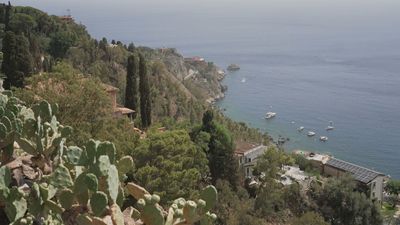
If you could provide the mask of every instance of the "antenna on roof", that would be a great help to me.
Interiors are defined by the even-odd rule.
[[[69,9],[67,9],[67,16],[70,17],[71,17],[71,10]]]

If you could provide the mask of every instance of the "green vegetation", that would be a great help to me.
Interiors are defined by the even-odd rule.
[[[234,143],[232,138],[229,132],[226,128],[219,124],[214,120],[214,115],[213,111],[209,110],[204,113],[202,126],[194,130],[192,134],[192,138],[196,140],[202,139],[198,136],[204,136],[204,133],[208,134],[209,140],[206,150],[213,185],[216,184],[217,180],[221,179],[229,181],[233,188],[238,185],[238,165],[237,161],[234,156]]]
[[[149,81],[147,71],[147,64],[145,59],[142,54],[139,57],[139,81],[140,103],[140,108],[142,127],[146,128],[150,126],[151,124],[151,101],[150,92]]]
[[[137,111],[138,109],[138,88],[137,79],[138,81],[137,67],[138,61],[137,63],[137,58],[135,55],[131,55],[128,57],[127,72],[127,79],[125,97],[125,105],[126,107]]]
[[[134,162],[131,156],[117,158],[115,146],[110,142],[102,142],[91,139],[82,147],[67,144],[67,139],[73,132],[71,127],[61,125],[54,114],[58,112],[58,105],[42,101],[31,108],[26,107],[9,92],[8,96],[0,94],[0,107],[1,117],[0,130],[2,153],[2,158],[0,170],[0,202],[9,222],[1,221],[15,225],[48,224],[109,224],[105,222],[111,218],[113,225],[122,225],[128,222],[140,219],[150,225],[193,224],[200,220],[204,224],[209,224],[217,217],[208,211],[213,208],[217,198],[217,192],[213,186],[208,186],[199,193],[197,202],[187,201],[182,198],[176,199],[167,212],[158,204],[160,197],[155,194],[151,195],[144,189],[134,183],[125,183],[127,173],[134,169]],[[24,161],[24,168],[40,172],[32,174],[30,178],[24,178],[20,172],[16,172],[19,168],[7,166],[15,160],[21,160],[20,157],[29,158],[30,162]],[[128,194],[137,200],[137,210],[131,206],[122,208]],[[14,140],[23,152],[15,158]],[[22,188],[19,183],[31,182],[29,186]],[[128,218],[123,217],[128,214]]]
[[[307,212],[309,213],[306,213],[302,216],[301,217],[294,220],[292,224],[295,225],[329,225],[329,223],[325,222],[323,218],[319,215],[317,213],[311,212]]]
[[[24,77],[29,76],[32,70],[32,57],[29,51],[29,43],[26,37],[22,34],[17,35],[11,31],[7,31],[3,39],[3,52],[2,71],[5,75],[4,86],[5,89],[9,89],[12,87],[23,87],[24,83]]]
[[[296,163],[306,170],[312,172],[312,166],[302,158],[296,158],[274,147],[267,135],[242,123],[234,122],[204,102],[221,94],[220,78],[213,63],[188,63],[173,49],[152,49],[131,44],[127,47],[121,42],[112,40],[110,45],[106,38],[94,40],[86,31],[84,26],[28,7],[13,7],[3,4],[0,8],[0,16],[3,57],[1,70],[6,77],[4,87],[13,89],[16,97],[0,95],[0,147],[1,151],[0,188],[0,221],[5,224],[88,224],[130,224],[140,219],[147,225],[208,224],[234,225],[287,224],[376,225],[381,224],[381,217],[374,203],[358,192],[350,181],[329,179],[323,184],[313,182],[310,190],[297,183],[285,186],[280,183],[282,166]],[[236,142],[264,143],[270,148],[257,162],[254,172],[254,182],[243,178],[234,153]],[[114,117],[112,101],[103,84],[108,84],[118,88],[117,103],[138,111],[137,118]],[[187,78],[188,70],[199,71],[195,78]],[[397,184],[392,184],[389,193],[396,193]],[[20,167],[11,166],[21,161]],[[218,218],[209,212],[216,211]],[[182,198],[196,199],[192,202]],[[139,125],[145,132],[136,129]],[[217,199],[216,188],[220,194]]]
[[[175,131],[157,132],[148,134],[148,138],[141,141],[138,147],[133,150],[134,160],[138,170],[133,174],[134,180],[141,184],[148,190],[158,194],[163,199],[162,203],[168,202],[180,196],[187,197],[196,196],[197,188],[202,181],[208,177],[208,161],[204,151],[193,143],[186,130],[173,130]]]
[[[309,193],[323,216],[326,220],[331,222],[332,225],[348,225],[346,224],[363,225],[368,224],[375,225],[382,224],[382,218],[380,214],[379,208],[376,203],[367,198],[364,193],[355,192],[356,185],[351,176],[344,176],[339,179],[330,179],[322,186],[315,183]]]

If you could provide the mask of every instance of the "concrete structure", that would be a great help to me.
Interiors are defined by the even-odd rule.
[[[324,165],[324,174],[337,177],[341,176],[347,173],[352,175],[362,189],[365,190],[371,199],[377,199],[380,203],[383,199],[384,183],[387,177],[383,174],[379,172],[363,167],[341,160],[331,157]]]
[[[183,59],[187,62],[205,62],[205,59],[201,57],[197,56],[193,56],[195,57],[187,58]]]
[[[387,180],[387,176],[382,173],[348,162],[338,159],[328,155],[304,152],[305,151],[295,151],[296,154],[300,154],[306,157],[312,164],[316,168],[324,175],[334,177],[339,177],[348,174],[352,175],[355,181],[357,181],[358,187],[366,193],[371,199],[377,199],[380,203],[383,199],[384,184]]]
[[[236,150],[235,151],[235,155],[238,157],[239,161],[239,165],[244,174],[245,177],[252,178],[253,176],[253,168],[255,165],[258,157],[260,157],[266,150],[267,152],[267,146],[261,145],[259,144],[244,143],[237,145],[238,146]]]
[[[103,84],[103,86],[106,92],[107,92],[111,99],[113,110],[113,114],[116,118],[117,117],[127,116],[131,118],[131,115],[136,112],[135,111],[131,109],[121,106],[117,104],[117,95],[119,91],[119,89],[110,85],[106,84]]]

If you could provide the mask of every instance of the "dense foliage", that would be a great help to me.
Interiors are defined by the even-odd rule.
[[[322,186],[316,183],[314,185],[310,193],[318,208],[325,219],[331,222],[332,225],[345,225],[349,224],[358,225],[375,225],[382,224],[382,219],[377,204],[366,197],[364,193],[355,192],[356,185],[351,176],[344,176],[338,179],[328,179],[326,183]]]
[[[199,186],[208,176],[208,161],[204,151],[193,143],[186,130],[173,130],[175,131],[158,132],[152,133],[145,139],[141,141],[138,147],[133,150],[135,157],[135,164],[138,168],[134,175],[134,179],[141,184],[147,189],[160,195],[165,202],[175,199],[180,196],[187,197],[195,196]]]
[[[151,112],[151,102],[150,89],[148,75],[147,68],[147,64],[145,59],[142,54],[139,57],[139,83],[140,103],[141,125],[145,128],[149,127],[150,126],[152,121]]]
[[[127,72],[125,98],[125,105],[126,107],[137,111],[138,109],[138,83],[137,85],[138,79],[138,69],[137,71],[138,64],[137,57],[133,54],[128,57],[127,70]]]
[[[2,158],[0,170],[0,215],[6,214],[6,218],[0,218],[2,223],[8,223],[16,225],[51,224],[75,224],[82,225],[91,224],[134,225],[138,219],[149,225],[162,225],[193,224],[199,221],[203,224],[211,224],[216,216],[208,212],[216,202],[217,192],[213,186],[209,186],[201,191],[196,202],[192,201],[187,201],[182,198],[176,199],[173,205],[166,212],[158,203],[161,197],[155,194],[151,195],[143,188],[134,183],[126,183],[126,174],[134,169],[134,163],[131,156],[117,158],[115,146],[110,142],[102,142],[91,139],[86,142],[85,146],[68,145],[67,139],[73,132],[72,127],[60,125],[55,115],[59,106],[43,101],[31,108],[25,107],[18,99],[13,97],[8,92],[8,96],[0,94],[0,114],[1,118],[0,127],[0,143]],[[136,208],[124,206],[125,198],[128,194],[137,200]],[[13,147],[15,142],[19,143],[17,148]],[[24,152],[18,154],[19,147]]]

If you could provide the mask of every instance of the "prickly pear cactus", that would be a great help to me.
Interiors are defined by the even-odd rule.
[[[63,126],[58,122],[54,113],[59,106],[54,105],[50,105],[47,101],[43,101],[37,105],[33,107],[34,115],[33,119],[31,116],[24,121],[24,127],[27,127],[24,130],[24,137],[20,137],[16,139],[17,142],[23,150],[32,155],[36,155],[43,156],[47,158],[51,155],[57,150],[62,150],[64,149],[59,147],[72,132],[72,128],[67,126]]]
[[[95,193],[94,193],[90,199],[90,205],[95,216],[101,216],[105,210],[108,204],[108,200],[107,195],[103,192],[99,191]]]
[[[183,198],[175,200],[167,212],[159,205],[160,199],[159,195],[152,195],[142,187],[134,183],[123,183],[127,178],[126,174],[134,170],[135,166],[131,156],[127,156],[117,159],[114,143],[89,140],[85,146],[67,146],[68,138],[72,132],[72,128],[60,124],[55,115],[58,109],[58,105],[52,105],[45,101],[36,105],[31,109],[24,106],[22,102],[12,96],[10,91],[7,95],[0,93],[0,144],[2,165],[15,157],[13,143],[17,142],[19,146],[32,161],[30,165],[37,175],[33,180],[26,181],[27,185],[18,186],[12,180],[12,171],[6,166],[0,167],[0,203],[12,225],[31,225],[35,224],[52,225],[74,224],[83,225],[124,225],[127,219],[135,221],[140,220],[147,225],[188,225],[198,223],[205,225],[212,224],[217,217],[209,212],[214,206],[217,198],[216,189],[212,186],[206,187],[200,194],[200,198],[195,201],[187,201]],[[137,208],[129,207],[123,213],[120,207],[124,204],[124,197],[131,194],[137,201]]]

